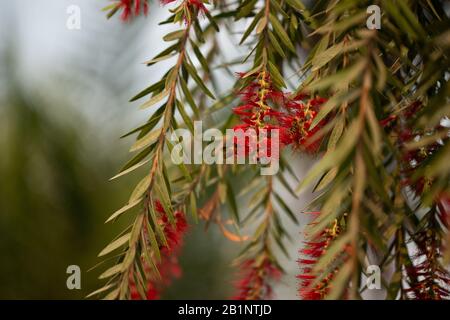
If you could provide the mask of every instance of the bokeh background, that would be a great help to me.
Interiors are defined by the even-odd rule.
[[[88,271],[100,261],[96,255],[121,229],[121,224],[104,225],[104,221],[113,211],[122,206],[140,176],[132,176],[113,182],[108,181],[126,160],[131,140],[119,140],[119,136],[144,121],[149,114],[137,109],[138,104],[128,103],[129,98],[154,81],[165,69],[147,68],[142,63],[161,50],[163,45],[161,37],[167,30],[156,25],[168,13],[156,1],[152,2],[150,15],[146,18],[140,17],[130,24],[122,24],[117,17],[108,21],[101,9],[108,4],[108,0],[0,0],[0,299],[81,299],[102,284],[97,278],[103,266]],[[205,232],[202,223],[191,226],[180,261],[185,273],[162,296],[168,299],[227,299],[233,295],[233,282],[237,272],[231,262],[243,244],[229,242],[214,227]],[[275,288],[276,298],[296,300],[297,251],[301,242],[300,227],[290,224],[289,228],[295,242],[289,245],[291,260],[283,259],[287,273]],[[82,290],[68,290],[66,286],[66,267],[74,264],[80,266],[82,273]],[[65,26],[69,15],[66,11],[71,4],[81,8],[81,30],[70,30]],[[311,165],[313,159],[306,158],[296,165],[300,175]],[[304,198],[297,200],[288,198],[289,203],[300,208],[305,202]]]

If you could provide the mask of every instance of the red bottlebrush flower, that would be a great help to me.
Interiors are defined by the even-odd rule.
[[[175,222],[173,225],[168,218],[164,208],[159,200],[154,201],[155,210],[158,214],[158,218],[160,222],[160,226],[163,230],[167,241],[167,246],[162,246],[159,250],[165,251],[172,252],[181,246],[183,237],[188,227],[186,219],[184,213],[180,211],[176,211],[174,214]]]
[[[141,14],[141,9],[145,16],[146,15],[148,14],[148,1],[146,0],[120,0],[117,5],[116,8],[120,10],[122,10],[121,19],[121,20],[125,21],[129,21],[133,16],[134,15],[135,17]]]
[[[252,80],[240,93],[242,100],[242,105],[234,108],[233,112],[241,118],[241,120],[245,125],[236,126],[235,129],[249,130],[251,127],[258,133],[260,129],[275,128],[279,130],[279,138],[278,143],[282,146],[292,145],[295,147],[311,153],[317,152],[321,143],[320,139],[311,140],[315,134],[322,128],[327,120],[323,120],[312,129],[311,125],[314,119],[317,115],[320,107],[326,100],[325,98],[317,97],[310,99],[307,95],[299,94],[292,98],[287,94],[275,88],[272,83],[269,75],[264,71],[252,76]],[[247,75],[243,73],[237,73],[242,78]]]
[[[273,130],[279,130],[278,135],[280,135],[280,128],[266,124],[263,128],[255,128],[249,123],[243,123],[232,128],[235,132],[233,144],[235,145],[234,152],[240,156],[249,156],[256,161],[265,158],[277,158],[280,156],[276,151],[279,147],[280,139],[275,139],[273,135]],[[278,148],[272,149],[275,144],[278,144]]]
[[[183,239],[188,227],[184,213],[180,211],[174,212],[175,223],[173,224],[170,222],[164,209],[160,201],[156,200],[154,206],[160,226],[164,233],[168,245],[160,245],[161,260],[157,267],[161,277],[156,277],[152,272],[151,268],[143,261],[148,280],[146,291],[146,298],[149,300],[159,299],[161,290],[170,284],[172,279],[181,277],[182,271],[178,261],[178,255],[183,242]],[[140,299],[141,297],[137,290],[132,274],[131,272],[129,281],[130,287],[131,299]]]
[[[406,279],[409,287],[403,289],[403,298],[412,299],[450,299],[450,274],[441,264],[441,255],[443,244],[441,232],[442,227],[447,227],[449,222],[448,214],[449,210],[448,196],[440,194],[434,200],[434,205],[422,220],[421,229],[415,234],[411,236],[411,241],[416,245],[415,251],[405,267]],[[412,191],[415,197],[419,197],[434,184],[434,180],[422,176],[414,177],[417,169],[426,164],[428,158],[446,143],[431,143],[416,149],[405,148],[407,144],[425,137],[442,129],[440,125],[425,131],[419,130],[413,131],[407,126],[409,122],[414,119],[423,106],[421,102],[416,101],[407,106],[399,115],[391,115],[379,122],[386,132],[396,137],[398,147],[401,151],[402,185]]]
[[[243,89],[239,93],[243,104],[234,108],[233,112],[241,118],[242,124],[236,125],[233,129],[236,131],[241,130],[248,136],[242,141],[235,137],[235,146],[245,149],[245,155],[249,155],[253,157],[257,160],[266,157],[278,157],[278,154],[273,154],[272,146],[276,144],[279,146],[281,134],[280,128],[277,124],[277,118],[283,114],[274,107],[280,104],[285,99],[283,93],[274,88],[267,73],[263,72],[253,76],[253,80]],[[279,130],[279,137],[275,141],[272,130]],[[243,78],[245,74],[237,74]]]
[[[329,292],[329,285],[334,276],[337,271],[337,269],[332,272],[316,283],[315,284],[316,274],[312,272],[315,264],[322,256],[333,240],[339,235],[340,231],[338,220],[335,220],[333,226],[324,230],[321,234],[311,241],[306,241],[304,248],[300,250],[301,258],[297,261],[301,269],[302,273],[297,276],[299,280],[299,296],[304,300],[319,300],[324,298]],[[314,211],[315,216],[319,214]]]
[[[320,146],[321,140],[314,137],[317,132],[321,129],[326,122],[326,120],[322,120],[313,128],[311,127],[312,123],[319,111],[321,105],[327,101],[325,98],[319,97],[308,99],[304,102],[306,95],[298,95],[293,99],[289,100],[285,103],[286,115],[279,117],[280,126],[281,126],[287,129],[286,133],[283,139],[285,144],[292,144],[296,147],[309,153],[316,153]]]
[[[281,275],[280,269],[271,262],[269,258],[265,258],[261,261],[249,259],[240,264],[240,280],[235,284],[239,294],[232,298],[234,300],[263,300],[272,298],[273,292],[271,282],[279,279]]]
[[[198,10],[198,12],[204,13],[208,11],[205,6],[203,2],[200,0],[186,0],[188,4]]]
[[[418,139],[424,138],[434,133],[443,129],[441,125],[437,125],[436,127],[425,131],[419,130],[413,131],[406,126],[408,122],[415,117],[423,106],[420,101],[416,101],[407,106],[399,115],[391,115],[380,121],[380,124],[388,134],[391,134],[397,138],[397,143],[398,147],[401,151],[402,157],[402,182],[403,186],[408,187],[413,191],[415,196],[421,196],[425,191],[431,187],[433,181],[425,177],[418,177],[412,178],[418,167],[422,166],[426,160],[444,145],[444,143],[435,142],[416,149],[412,149],[406,148],[406,145]],[[442,140],[449,140],[447,137]],[[440,202],[436,200],[436,203]]]
[[[262,72],[253,77],[253,81],[247,85],[244,89],[239,92],[242,98],[243,105],[237,107],[232,110],[240,116],[243,121],[255,129],[264,128],[266,124],[270,123],[272,117],[279,113],[270,105],[277,102],[283,94],[274,89],[269,76],[266,72]],[[244,75],[240,74],[238,75],[242,76]]]
[[[412,264],[406,268],[406,271],[409,288],[404,289],[407,298],[411,299],[428,300],[435,300],[450,299],[450,273],[442,266],[440,261],[441,255],[441,242],[435,230],[437,220],[433,217],[430,221],[429,225],[418,233],[414,238],[415,243],[417,247],[416,253],[412,257]]]
[[[199,13],[205,14],[208,11],[204,4],[205,3],[201,0],[183,0],[184,7],[185,6],[191,8],[191,10],[193,10],[195,15]],[[177,1],[178,0],[160,0],[160,2],[164,5]],[[187,17],[185,17],[185,22],[188,23],[190,22],[188,20],[187,22]]]

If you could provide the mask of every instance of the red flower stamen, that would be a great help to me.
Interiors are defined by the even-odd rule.
[[[240,266],[241,279],[236,283],[236,287],[239,293],[232,299],[237,300],[263,300],[272,298],[273,292],[271,282],[279,279],[281,275],[279,268],[272,263],[268,257],[259,262],[253,259],[249,259],[243,262]]]
[[[154,206],[160,226],[164,233],[168,245],[160,245],[159,249],[161,254],[161,260],[157,267],[161,277],[155,277],[152,273],[151,268],[143,260],[144,268],[148,278],[146,292],[146,296],[147,300],[159,299],[161,290],[171,283],[172,279],[181,277],[182,271],[178,261],[178,255],[183,243],[183,239],[188,227],[184,213],[180,211],[174,212],[175,224],[170,223],[165,210],[160,201],[156,200]],[[131,272],[129,281],[131,298],[136,300],[141,298],[133,278],[133,273]]]

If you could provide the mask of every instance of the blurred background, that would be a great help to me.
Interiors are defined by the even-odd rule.
[[[109,3],[105,0],[41,0],[37,1],[17,0],[0,0],[0,277],[0,299],[81,299],[103,284],[97,278],[102,268],[87,271],[99,262],[97,254],[121,229],[120,224],[104,225],[105,219],[125,202],[140,176],[132,176],[113,182],[108,181],[129,157],[128,150],[132,140],[119,140],[119,136],[147,119],[149,112],[139,111],[136,104],[128,103],[129,98],[154,81],[165,71],[165,67],[147,68],[142,64],[163,48],[161,37],[168,30],[156,25],[168,11],[153,0],[150,12],[147,18],[140,17],[131,23],[124,24],[116,17],[108,21],[101,9]],[[227,299],[233,295],[232,283],[237,271],[230,264],[243,244],[229,243],[214,227],[205,232],[201,224],[191,227],[180,260],[184,273],[162,296],[168,299]],[[300,235],[298,226],[289,226],[297,243],[289,246],[291,259],[284,264],[287,274],[275,289],[276,298],[296,299],[296,260]],[[66,270],[69,265],[80,265],[82,290],[68,290],[66,286]],[[79,6],[81,15],[81,30],[70,30],[65,26],[69,15],[67,8],[71,5]],[[312,159],[307,159],[299,165],[300,172],[310,166]]]

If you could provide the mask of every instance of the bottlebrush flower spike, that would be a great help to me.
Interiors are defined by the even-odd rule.
[[[207,12],[208,11],[204,4],[201,0],[186,0],[187,3],[192,7],[193,7],[199,11],[197,12],[203,13],[203,14]]]
[[[148,281],[147,282],[146,296],[147,300],[152,300],[159,299],[161,291],[171,283],[172,279],[181,277],[182,271],[178,261],[178,257],[188,225],[187,224],[184,213],[178,211],[174,213],[175,219],[175,223],[173,226],[168,220],[167,215],[160,201],[156,200],[154,204],[158,220],[166,238],[167,242],[167,246],[160,246],[161,262],[156,266],[160,274],[159,277],[152,273],[151,268],[143,261]],[[131,298],[136,300],[141,298],[133,278],[133,271],[130,274],[130,288]]]
[[[316,153],[320,146],[321,140],[319,139],[311,140],[314,136],[323,126],[326,122],[326,120],[320,121],[316,126],[312,128],[312,124],[318,113],[321,105],[327,101],[325,98],[317,97],[310,99],[303,95],[299,95],[291,99],[285,99],[285,106],[286,114],[279,117],[278,119],[281,127],[285,128],[282,142],[285,144],[292,144],[293,146],[309,153]]]
[[[311,125],[318,113],[320,106],[327,101],[325,98],[317,97],[311,99],[306,95],[300,94],[292,98],[287,94],[275,88],[272,83],[269,75],[264,71],[253,76],[253,79],[240,93],[242,97],[242,104],[234,108],[233,112],[238,115],[243,123],[234,127],[235,131],[239,129],[245,131],[253,129],[257,135],[261,129],[279,129],[279,139],[278,143],[282,146],[293,145],[294,147],[310,153],[316,153],[320,146],[320,139],[310,140],[323,126],[326,122],[325,119],[320,122],[313,129]],[[240,72],[239,76],[243,77],[246,75]]]
[[[420,148],[414,149],[410,149],[406,147],[407,144],[412,142],[416,139],[425,137],[427,133],[420,130],[413,131],[409,128],[405,126],[404,120],[409,120],[413,119],[423,106],[420,101],[415,101],[404,109],[400,116],[392,115],[380,121],[380,124],[386,132],[394,134],[398,137],[398,146],[402,152],[401,166],[402,164],[403,186],[409,186],[416,196],[419,196],[432,185],[432,181],[424,177],[416,177],[413,182],[412,176],[415,172],[427,159],[441,148],[444,144],[436,142],[428,144]],[[438,125],[432,130],[436,132],[445,129],[440,125]]]
[[[243,104],[233,109],[233,112],[240,117],[242,121],[250,127],[257,129],[264,128],[272,122],[275,122],[277,116],[282,114],[274,108],[284,100],[284,94],[273,87],[269,75],[263,71],[254,76],[252,81],[243,89],[240,92]],[[245,74],[240,73],[239,76],[243,77]]]
[[[236,287],[239,293],[232,299],[237,300],[263,300],[272,298],[273,292],[271,282],[279,279],[281,275],[281,270],[276,266],[272,262],[268,257],[261,259],[248,259],[241,263],[240,268],[240,275],[241,279],[236,283]]]
[[[448,208],[445,195],[438,195],[434,200],[434,204],[422,220],[419,232],[412,236],[412,240],[417,247],[411,257],[411,261],[405,266],[408,287],[404,289],[405,298],[412,299],[450,299],[450,273],[441,265],[443,245],[441,233],[442,227],[448,228]],[[401,162],[402,184],[413,192],[413,196],[419,199],[428,190],[433,187],[434,180],[424,176],[416,176],[417,169],[427,164],[427,160],[442,148],[444,144],[437,141],[418,148],[407,148],[408,144],[426,137],[431,132],[437,132],[444,129],[440,124],[426,132],[421,129],[412,130],[406,123],[416,118],[423,106],[422,102],[416,101],[407,106],[399,115],[391,115],[380,122],[385,131],[398,137],[398,146],[401,151]]]
[[[417,251],[413,256],[412,265],[405,269],[408,276],[408,282],[409,288],[405,289],[406,294],[409,299],[430,300],[435,300],[450,299],[450,273],[441,264],[441,242],[432,228],[426,227],[415,236],[415,242],[417,245]]]
[[[302,257],[298,261],[298,263],[302,272],[297,277],[299,280],[299,296],[304,300],[321,300],[329,293],[330,283],[338,270],[336,269],[327,275],[316,284],[315,285],[316,275],[312,272],[314,267],[314,266],[323,255],[325,251],[330,245],[332,241],[336,239],[340,232],[340,228],[337,220],[335,220],[332,227],[326,229],[314,239],[311,241],[305,241],[305,247],[299,251]],[[317,216],[321,213],[318,212],[313,212],[311,213]]]
[[[140,15],[141,11],[146,15],[148,14],[148,0],[120,0],[116,6],[115,10],[122,10],[121,19],[123,21],[129,21],[133,16],[135,17]]]
[[[184,0],[183,3],[186,6],[196,10],[201,13],[205,13],[208,11],[204,4],[205,3],[201,0]],[[178,1],[176,0],[160,0],[160,2],[164,5],[166,5]]]
[[[272,155],[271,147],[272,143],[278,143],[281,141],[272,141],[271,130],[276,129],[282,131],[283,129],[276,124],[277,118],[282,114],[274,108],[284,100],[283,93],[274,88],[271,82],[270,77],[266,72],[261,72],[254,76],[252,81],[243,89],[240,92],[242,105],[234,108],[233,112],[241,118],[242,124],[237,125],[233,128],[235,131],[240,130],[244,132],[248,132],[248,130],[253,130],[254,136],[244,141],[245,154],[247,155],[256,150],[251,150],[250,146],[253,142],[257,150],[255,157],[276,157],[279,155]],[[262,138],[259,135],[263,131],[268,134]],[[242,78],[245,74],[239,74]],[[255,141],[250,141],[250,139],[255,139]]]

